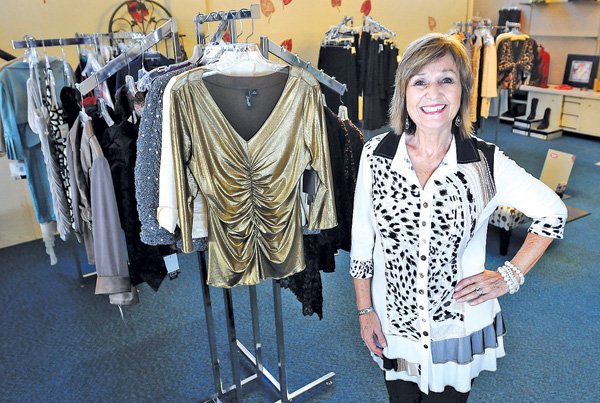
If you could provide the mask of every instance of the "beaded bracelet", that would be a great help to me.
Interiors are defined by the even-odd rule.
[[[503,267],[506,267],[506,271],[508,275],[513,283],[516,289],[515,288],[515,292],[519,290],[520,286],[517,277],[511,269],[505,266]]]
[[[509,293],[512,294],[516,293],[519,289],[519,284],[509,268],[505,266],[498,267],[498,271],[502,276],[504,280],[507,284],[509,289]]]
[[[525,280],[524,275],[522,272],[522,271],[509,261],[505,261],[504,265],[509,268],[515,273],[516,273],[519,278],[519,285],[521,286],[524,284]]]
[[[498,272],[500,272],[509,289],[509,294],[514,294],[518,289],[518,283],[510,276],[509,271],[510,271],[507,267],[503,266],[502,266],[498,268]]]

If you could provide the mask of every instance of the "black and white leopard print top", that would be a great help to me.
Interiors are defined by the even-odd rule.
[[[474,138],[464,140],[456,137],[443,161],[423,188],[420,184],[407,153],[403,136],[392,132],[375,137],[367,142],[362,155],[355,199],[352,236],[351,275],[356,278],[372,278],[372,299],[391,350],[395,350],[394,337],[411,343],[426,352],[432,341],[465,337],[491,324],[500,309],[496,299],[474,307],[453,300],[454,287],[462,278],[481,272],[484,268],[488,217],[499,204],[512,205],[535,219],[528,231],[555,238],[561,238],[566,216],[564,205],[556,195],[542,183],[519,167],[493,145]]]

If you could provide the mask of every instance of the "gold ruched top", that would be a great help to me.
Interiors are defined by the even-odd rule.
[[[207,201],[209,242],[208,261],[208,284],[220,287],[256,284],[267,278],[283,278],[305,269],[303,247],[300,194],[300,179],[308,163],[317,172],[318,182],[308,218],[308,229],[328,229],[337,225],[327,137],[321,91],[315,78],[302,69],[291,67],[281,96],[270,115],[259,130],[247,142],[238,134],[220,110],[204,84],[201,76],[207,71],[201,68],[183,74],[172,87],[171,124],[179,218],[184,252],[192,252],[191,226],[195,189],[199,189]]]

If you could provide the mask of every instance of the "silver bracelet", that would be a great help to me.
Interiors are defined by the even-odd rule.
[[[498,271],[502,276],[504,280],[507,284],[509,289],[509,294],[513,294],[517,292],[519,288],[519,285],[516,279],[509,268],[505,266],[498,267]]]
[[[358,310],[358,315],[361,316],[371,312],[374,312],[374,309],[371,305],[370,307]]]
[[[518,277],[519,279],[519,285],[521,286],[524,284],[525,280],[524,275],[522,272],[522,271],[509,261],[507,261],[503,264],[512,270]]]

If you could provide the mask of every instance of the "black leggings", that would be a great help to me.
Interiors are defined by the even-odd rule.
[[[399,380],[389,381],[385,381],[388,392],[390,403],[466,403],[470,392],[464,393],[459,392],[450,386],[446,386],[443,392],[438,392],[440,393],[430,391],[428,394],[421,392],[417,384],[413,382]]]

